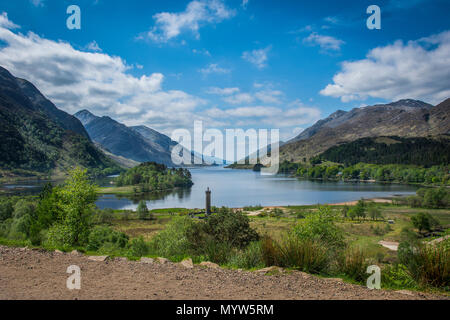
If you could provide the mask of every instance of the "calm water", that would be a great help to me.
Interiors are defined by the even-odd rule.
[[[356,200],[363,198],[370,198],[411,194],[415,193],[415,186],[371,183],[360,183],[326,182],[299,180],[285,176],[263,176],[259,173],[248,170],[234,170],[221,167],[201,168],[191,169],[194,184],[192,188],[157,194],[151,194],[141,197],[121,197],[113,195],[102,195],[97,202],[97,206],[101,208],[126,209],[135,209],[140,199],[147,200],[148,208],[173,208],[177,207],[190,208],[203,208],[205,201],[205,191],[208,186],[212,191],[212,205],[218,206],[239,207],[250,205],[296,205],[332,203]]]

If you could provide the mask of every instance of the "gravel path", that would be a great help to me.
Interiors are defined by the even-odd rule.
[[[162,264],[158,263],[148,264],[118,258],[101,262],[91,261],[87,256],[10,247],[0,246],[0,299],[149,299],[153,300],[164,299],[214,300],[219,299],[388,299],[446,299],[446,297],[413,292],[397,292],[381,290],[370,290],[365,287],[344,283],[338,279],[323,279],[300,272],[270,276],[253,272],[205,268],[197,265],[190,269],[174,263]],[[69,276],[66,272],[69,265],[78,265],[81,269],[81,290],[67,290],[66,281]]]

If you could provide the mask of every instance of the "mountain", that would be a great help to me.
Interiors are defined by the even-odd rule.
[[[78,118],[84,126],[88,133],[91,139],[100,145],[106,150],[114,155],[119,156],[139,162],[155,162],[168,165],[172,165],[171,156],[171,149],[176,143],[166,136],[154,130],[144,126],[128,127],[107,116],[100,117],[93,114],[87,110],[82,110],[73,115]]]
[[[34,85],[23,79],[16,78],[7,70],[0,66],[0,142],[0,168],[3,175],[13,175],[18,172],[26,174],[34,174],[38,173],[55,176],[65,175],[68,169],[78,165],[89,169],[92,174],[98,174],[116,172],[120,170],[116,163],[105,156],[90,140],[86,131],[78,119],[57,108],[52,102],[44,97]]]
[[[435,136],[450,133],[450,98],[436,106],[431,105],[421,101],[409,99],[405,99],[391,103],[355,108],[350,111],[339,110],[328,117],[318,122],[285,144],[280,149],[280,161],[304,162],[334,146],[367,137],[391,136],[404,137],[420,137]]]
[[[320,159],[337,163],[342,163],[346,165],[354,165],[361,162],[375,164],[396,164],[419,165],[429,167],[435,165],[450,164],[450,135],[441,135],[443,136],[429,137],[401,138],[397,137],[374,137],[362,138],[354,141],[332,147],[319,155]]]

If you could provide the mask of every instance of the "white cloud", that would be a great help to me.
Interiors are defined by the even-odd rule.
[[[254,101],[254,97],[251,95],[247,93],[239,93],[237,94],[223,98],[224,101],[230,104],[236,105],[239,104],[246,104],[251,103]]]
[[[228,88],[224,88],[212,87],[205,91],[209,94],[222,95],[231,95],[240,91],[240,89],[236,87]]]
[[[154,15],[155,25],[147,34],[148,38],[156,42],[166,42],[173,38],[178,37],[183,31],[190,31],[198,38],[200,37],[199,32],[200,27],[207,24],[214,24],[230,18],[235,15],[235,11],[226,7],[222,0],[196,0],[190,2],[184,11],[179,13],[162,12]]]
[[[249,51],[245,51],[242,55],[243,59],[248,61],[253,64],[259,69],[263,69],[267,66],[268,54],[272,47],[273,46],[268,46],[267,48]]]
[[[342,63],[341,71],[333,77],[333,83],[326,86],[320,93],[326,96],[338,97],[345,102],[353,100],[364,100],[369,97],[391,100],[396,100],[404,98],[421,99],[433,103],[437,103],[450,97],[450,31],[446,31],[439,34],[406,43],[399,41],[387,46],[375,48],[369,51],[365,59],[354,61],[347,61]]]
[[[202,99],[179,90],[164,91],[163,86],[164,76],[160,73],[154,73],[137,77],[130,75],[127,71],[132,68],[119,57],[97,52],[86,52],[74,49],[69,43],[45,39],[31,32],[26,35],[15,33],[3,26],[9,25],[3,18],[7,15],[2,15],[3,22],[0,26],[0,38],[5,44],[0,50],[0,65],[8,69],[14,75],[30,81],[60,108],[68,112],[73,113],[85,108],[99,115],[109,115],[117,120],[132,123],[137,121],[141,124],[147,124],[158,129],[164,129],[167,133],[172,128],[190,125],[195,117],[202,118],[193,111],[199,106],[203,106],[207,103]]]
[[[86,46],[86,49],[92,51],[97,52],[101,52],[102,50],[99,46],[97,42],[95,40],[91,42]]]
[[[283,94],[281,91],[275,90],[264,90],[255,93],[255,97],[259,100],[264,103],[271,104],[277,104],[281,103],[280,98]]]
[[[231,72],[231,70],[229,69],[223,68],[218,66],[220,65],[216,64],[210,63],[212,64],[210,64],[204,68],[200,69],[199,72],[200,72],[204,75],[208,75],[213,73],[218,74],[226,74]]]
[[[8,29],[14,29],[19,28],[21,27],[17,25],[12,22],[8,19],[8,16],[6,12],[3,12],[0,16],[0,27]]]
[[[320,46],[323,52],[336,51],[340,51],[341,47],[345,42],[339,39],[335,38],[331,36],[321,35],[315,32],[312,32],[309,36],[303,39],[303,43],[308,44],[315,46]]]

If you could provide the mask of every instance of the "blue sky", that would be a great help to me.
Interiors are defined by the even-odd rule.
[[[104,0],[65,1],[57,0],[0,0],[0,65],[9,69],[13,74],[30,80],[60,108],[72,113],[85,108],[99,115],[108,115],[129,125],[144,124],[168,134],[176,128],[192,128],[194,120],[203,120],[206,127],[220,128],[279,128],[282,140],[290,138],[319,119],[339,109],[348,110],[356,107],[406,98],[420,99],[435,104],[450,96],[450,23],[448,19],[450,1],[437,0],[393,1],[319,1],[211,0],[178,1]],[[381,30],[369,30],[366,26],[366,8],[373,3],[381,7]],[[66,7],[76,3],[81,9],[81,30],[69,30],[66,26]]]

